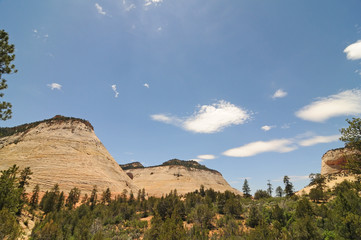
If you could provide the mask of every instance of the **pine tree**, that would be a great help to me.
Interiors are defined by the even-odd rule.
[[[250,193],[251,192],[247,179],[244,180],[243,188],[242,186],[243,193],[245,197],[249,197],[251,196]]]
[[[68,195],[68,198],[67,198],[65,206],[70,210],[73,209],[73,208],[78,202],[80,198],[80,194],[81,192],[78,188],[74,187],[76,188],[71,189]]]
[[[32,192],[31,198],[30,199],[29,204],[31,208],[32,209],[36,209],[38,208],[39,198],[39,194],[40,188],[38,184],[34,187],[34,188]]]
[[[287,197],[293,196],[294,194],[293,188],[293,184],[290,182],[290,178],[286,175],[286,177],[285,175],[283,181],[285,185],[285,187],[284,191]]]
[[[8,33],[3,30],[0,30],[0,90],[6,89],[8,85],[2,75],[7,74],[16,73],[17,71],[15,68],[14,64],[10,63],[15,59],[15,53],[14,55],[15,48],[13,44],[9,44],[8,42],[9,38]],[[2,120],[6,120],[11,118],[12,113],[11,109],[12,107],[11,103],[3,101],[4,102],[0,102],[0,119]],[[4,94],[0,92],[0,98],[4,96]]]
[[[102,197],[102,203],[105,204],[110,204],[111,202],[111,192],[109,188],[107,188],[106,191],[103,192]]]

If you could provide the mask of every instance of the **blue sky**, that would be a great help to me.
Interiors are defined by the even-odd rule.
[[[3,99],[13,104],[13,119],[1,122],[1,126],[12,126],[53,117],[58,114],[86,119],[92,123],[97,135],[119,164],[137,160],[147,166],[159,164],[173,158],[186,160],[195,159],[209,167],[218,170],[233,187],[241,189],[245,178],[249,181],[253,194],[256,189],[265,189],[268,179],[275,187],[282,186],[283,175],[289,175],[297,190],[308,184],[308,174],[320,172],[322,156],[327,150],[343,146],[338,137],[340,128],[347,127],[346,118],[361,117],[361,2],[357,0],[343,1],[313,1],[277,0],[273,1],[161,0],[71,0],[54,1],[0,0],[0,27],[10,34],[10,42],[16,45],[16,65],[18,73],[6,77],[9,86]]]

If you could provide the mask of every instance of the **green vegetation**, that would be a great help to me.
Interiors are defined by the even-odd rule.
[[[347,162],[345,168],[351,173],[360,175],[361,173],[361,118],[353,118],[352,120],[346,119],[347,123],[348,121],[349,127],[340,129],[341,135],[340,140],[344,142],[346,147],[356,151],[357,153],[351,156],[347,159]]]
[[[35,127],[42,123],[52,124],[61,123],[67,121],[72,121],[76,122],[76,121],[80,122],[93,129],[93,126],[86,120],[81,119],[77,118],[60,116],[61,115],[58,115],[54,117],[53,118],[26,124],[14,127],[8,127],[0,128],[0,137],[4,137],[13,135],[19,133],[25,133],[30,129]]]
[[[95,185],[89,197],[86,193],[81,199],[81,191],[74,187],[67,195],[62,192],[57,184],[49,191],[44,194],[39,204],[39,197],[41,190],[37,184],[28,197],[24,192],[32,173],[29,167],[21,170],[15,165],[6,170],[1,171],[0,182],[0,239],[18,239],[22,232],[19,222],[23,212],[31,214],[36,222],[29,239],[85,239],[144,239],[148,240],[189,239],[199,240],[207,239],[267,240],[271,239],[296,240],[338,240],[361,239],[361,198],[360,193],[361,181],[351,182],[345,181],[339,184],[333,189],[325,191],[327,178],[319,174],[310,174],[310,185],[314,186],[309,195],[299,197],[294,194],[293,186],[288,176],[283,176],[284,190],[279,185],[275,191],[277,197],[272,197],[272,186],[268,180],[267,190],[257,190],[252,199],[247,179],[243,186],[244,196],[240,196],[228,191],[221,193],[201,186],[199,190],[180,196],[175,189],[161,198],[147,197],[144,189],[138,191],[137,196],[131,191],[124,190],[122,194],[114,196],[109,188],[100,193]],[[346,146],[357,148],[358,138],[352,137],[352,141],[346,140]],[[178,164],[184,164],[179,160],[173,160],[164,165]],[[351,161],[361,161],[357,154]],[[191,161],[187,161],[185,166],[196,165]],[[358,169],[349,168],[352,173],[357,173]],[[344,136],[351,136],[347,130]]]
[[[6,74],[16,73],[17,71],[14,64],[11,63],[13,62],[15,58],[15,53],[14,55],[15,48],[13,44],[8,44],[9,38],[8,33],[3,30],[0,30],[0,90],[6,89],[8,87],[6,79],[3,78],[3,75]],[[0,119],[2,120],[6,120],[11,118],[12,114],[12,110],[11,109],[12,107],[11,103],[3,101],[4,102],[0,102]],[[5,95],[2,93],[0,93],[0,98],[1,98]]]
[[[21,171],[16,165],[6,170],[2,171],[0,178],[0,238],[5,239],[17,239],[21,233],[19,222],[21,212],[27,212],[33,215],[37,220],[31,234],[31,239],[161,239],[238,239],[242,240],[265,239],[342,239],[361,239],[361,198],[359,193],[360,183],[343,182],[331,191],[324,192],[324,178],[317,174],[310,174],[311,184],[322,193],[322,198],[313,200],[312,194],[301,198],[294,195],[286,197],[272,197],[267,190],[257,190],[254,197],[243,197],[228,191],[221,193],[201,186],[199,190],[179,196],[175,190],[161,198],[147,197],[144,189],[139,191],[136,197],[132,192],[123,191],[122,195],[112,196],[110,189],[99,193],[95,185],[89,198],[84,195],[81,201],[81,191],[74,187],[68,194],[64,194],[57,184],[44,195],[39,203],[39,186],[35,186],[29,198],[23,193],[32,173],[28,167]]]

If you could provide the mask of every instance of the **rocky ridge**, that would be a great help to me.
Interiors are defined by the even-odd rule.
[[[138,167],[128,167],[135,163],[121,165],[128,175],[132,178],[134,183],[140,188],[144,188],[150,197],[151,196],[160,197],[175,189],[176,189],[178,194],[183,194],[197,190],[202,185],[206,188],[212,188],[216,191],[223,192],[227,190],[237,194],[242,194],[237,189],[232,188],[218,171],[210,169],[194,161],[184,161],[176,159],[173,159],[166,162],[161,165],[148,167],[139,167],[140,164],[134,164]]]
[[[35,184],[39,184],[42,191],[50,190],[57,182],[61,190],[67,193],[72,187],[77,187],[84,193],[90,193],[95,184],[99,192],[106,190],[108,186],[113,193],[121,192],[125,189],[135,192],[139,189],[119,166],[97,137],[94,132],[93,126],[87,121],[81,119],[56,116],[54,118],[10,128],[0,128],[0,170],[4,170],[15,164],[21,168],[30,167],[33,173],[28,190],[30,191]]]

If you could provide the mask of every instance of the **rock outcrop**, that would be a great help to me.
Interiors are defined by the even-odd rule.
[[[106,190],[108,186],[113,193],[121,193],[125,188],[129,193],[130,189],[134,192],[138,191],[138,187],[132,183],[131,179],[127,175],[120,167],[109,153],[95,134],[92,126],[89,122],[80,119],[57,116],[53,118],[38,122],[27,124],[12,128],[0,128],[0,170],[4,170],[15,164],[21,168],[30,167],[33,173],[28,190],[30,192],[35,184],[39,184],[42,192],[50,189],[58,182],[61,191],[68,193],[72,187],[78,187],[83,193],[90,193],[95,184],[99,192]]]
[[[194,161],[183,161],[174,159],[164,163],[162,165],[149,167],[136,167],[132,168],[127,165],[126,173],[133,178],[133,182],[140,188],[144,188],[149,196],[161,197],[161,196],[169,193],[176,188],[178,194],[183,194],[197,190],[202,184],[206,189],[211,188],[217,191],[223,192],[228,190],[236,194],[242,194],[239,191],[231,187],[219,172],[214,170],[209,169],[204,166]]]
[[[335,149],[327,151],[322,157],[321,174],[324,175],[339,173],[343,171],[343,166],[346,162],[348,157],[349,157],[357,153],[355,150],[352,150],[348,148],[338,148],[340,149]]]

